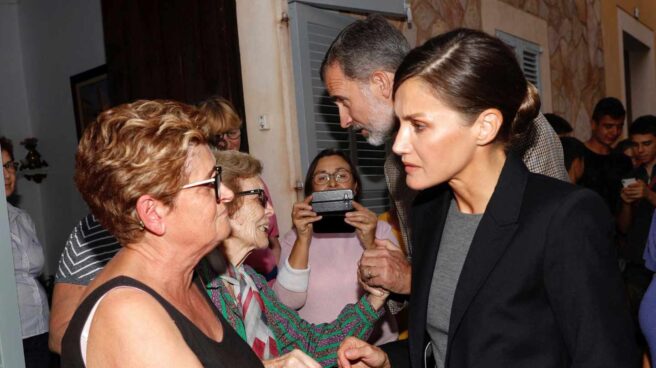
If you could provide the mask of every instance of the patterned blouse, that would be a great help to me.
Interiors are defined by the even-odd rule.
[[[264,304],[264,312],[275,337],[278,350],[282,355],[295,349],[299,349],[314,359],[324,367],[337,366],[336,355],[340,343],[348,336],[354,336],[366,341],[377,320],[383,316],[385,308],[375,311],[364,296],[355,304],[347,304],[333,323],[313,324],[302,319],[295,310],[289,308],[280,302],[274,291],[270,288],[263,277],[257,273],[249,266],[245,265],[247,274],[252,278],[259,291]],[[213,277],[211,282],[206,283],[206,289],[212,301],[224,317],[245,341],[245,330],[240,310],[237,306],[232,295],[220,277]]]

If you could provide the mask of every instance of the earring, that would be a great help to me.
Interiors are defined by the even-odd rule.
[[[141,231],[144,231],[145,229],[145,225],[141,219],[139,219],[139,227]]]

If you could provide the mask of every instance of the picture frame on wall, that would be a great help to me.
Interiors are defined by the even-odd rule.
[[[107,66],[104,64],[70,77],[70,81],[72,94],[78,141],[81,137],[84,130],[89,124],[95,120],[99,113],[105,110],[111,106],[109,96],[109,88],[107,78]]]

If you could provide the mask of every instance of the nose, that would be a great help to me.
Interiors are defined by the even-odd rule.
[[[230,202],[233,200],[234,196],[234,192],[226,186],[225,185],[221,185],[220,190],[219,188],[220,194],[221,202],[225,203]]]
[[[332,175],[329,177],[328,186],[329,188],[333,188],[337,187],[337,182],[334,175]]]
[[[409,139],[409,129],[402,124],[401,125],[396,136],[394,143],[392,147],[392,150],[395,154],[400,156],[404,154],[409,152],[410,148]]]
[[[337,108],[339,109],[339,113],[340,125],[341,128],[346,129],[353,125],[353,119],[350,114],[349,110],[344,107],[339,106],[341,107]]]

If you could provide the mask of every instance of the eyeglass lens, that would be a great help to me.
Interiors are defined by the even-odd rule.
[[[14,170],[13,171],[17,170],[18,166],[18,163],[14,161],[8,161],[2,165],[4,169],[10,171]]]
[[[341,183],[347,182],[350,178],[351,174],[346,170],[339,170],[334,173],[319,173],[314,176],[314,182],[317,184],[325,184],[329,182],[332,177],[336,182]]]

